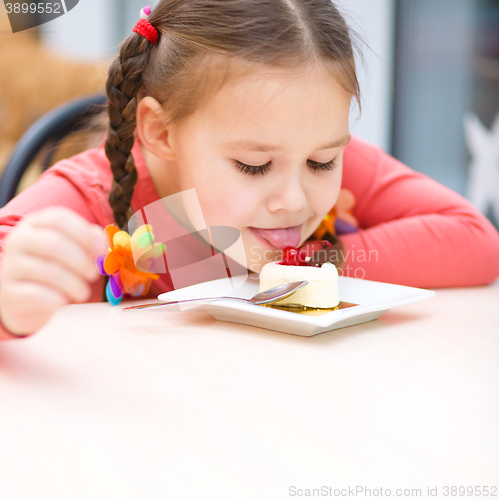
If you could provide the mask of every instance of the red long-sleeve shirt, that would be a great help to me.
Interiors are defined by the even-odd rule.
[[[374,145],[353,137],[345,150],[342,187],[351,190],[357,200],[353,213],[359,224],[359,231],[341,236],[345,258],[342,275],[425,288],[483,285],[494,281],[499,275],[499,234],[489,221],[463,197],[426,176],[407,167]],[[115,222],[108,200],[112,179],[109,163],[101,143],[99,148],[86,151],[69,159],[60,161],[43,174],[35,184],[21,193],[0,211],[0,251],[3,251],[3,240],[25,214],[49,206],[64,206],[73,210],[91,222],[104,226]],[[132,150],[138,172],[138,179],[132,200],[132,208],[136,211],[160,199],[141,153],[140,144],[137,139]],[[165,274],[152,287],[149,297],[172,289],[171,279]],[[92,285],[91,302],[101,301],[103,293],[103,278]],[[0,325],[0,339],[19,338],[11,334]],[[1,256],[0,252],[0,281],[1,277]]]

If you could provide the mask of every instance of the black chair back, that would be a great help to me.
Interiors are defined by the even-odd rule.
[[[6,164],[0,179],[0,207],[6,205],[15,195],[21,178],[34,159],[45,146],[47,151],[42,162],[43,171],[47,169],[60,141],[68,135],[81,129],[86,125],[88,119],[103,110],[107,104],[107,95],[93,95],[66,103],[44,115],[31,126],[20,139]]]

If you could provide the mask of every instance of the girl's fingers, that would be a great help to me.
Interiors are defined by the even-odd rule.
[[[15,239],[15,244],[10,248],[11,252],[16,252],[17,256],[28,255],[51,262],[56,262],[62,264],[70,271],[89,281],[95,281],[99,275],[95,263],[95,258],[86,248],[78,243],[73,239],[64,235],[58,230],[48,227],[40,227],[36,226],[31,228],[27,231],[18,232]]]
[[[107,245],[104,229],[97,225],[91,223],[76,213],[64,207],[50,207],[34,213],[30,215],[28,223],[33,226],[50,228],[58,230],[66,236],[71,238],[89,252],[94,257],[100,253],[106,253]]]
[[[9,277],[11,280],[38,283],[54,289],[66,297],[66,301],[81,303],[89,299],[91,292],[90,285],[79,275],[73,272],[63,265],[53,260],[40,259],[40,258],[26,254],[19,257],[15,270],[9,271]]]
[[[63,207],[51,207],[26,215],[5,239],[0,296],[0,306],[3,324],[13,333],[24,334],[34,332],[46,323],[57,307],[73,302],[84,302],[90,299],[91,291],[90,282],[94,282],[100,276],[95,264],[95,258],[98,254],[106,252],[107,244],[104,230],[99,226],[92,224],[77,214]]]

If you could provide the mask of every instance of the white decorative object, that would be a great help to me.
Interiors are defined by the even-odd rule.
[[[151,7],[149,6],[145,6],[147,7],[142,8],[140,12],[140,17],[141,19],[145,19],[147,20],[151,12]]]
[[[466,197],[485,215],[490,206],[496,222],[499,223],[499,111],[489,131],[474,113],[467,113],[464,117],[464,123],[465,135],[469,150],[472,157],[469,168],[469,174]]]

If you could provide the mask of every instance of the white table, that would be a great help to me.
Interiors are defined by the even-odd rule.
[[[376,321],[305,338],[237,324],[219,322],[203,311],[167,312],[163,310],[124,312],[107,304],[72,305],[61,309],[47,326],[31,338],[0,343],[0,500],[38,500],[275,499],[299,498],[300,490],[327,487],[333,499],[334,488],[365,487],[395,496],[397,488],[421,488],[420,497],[428,497],[427,487],[438,487],[437,498],[445,498],[443,486],[499,486],[499,282],[487,287],[437,290],[437,297],[390,311]]]

